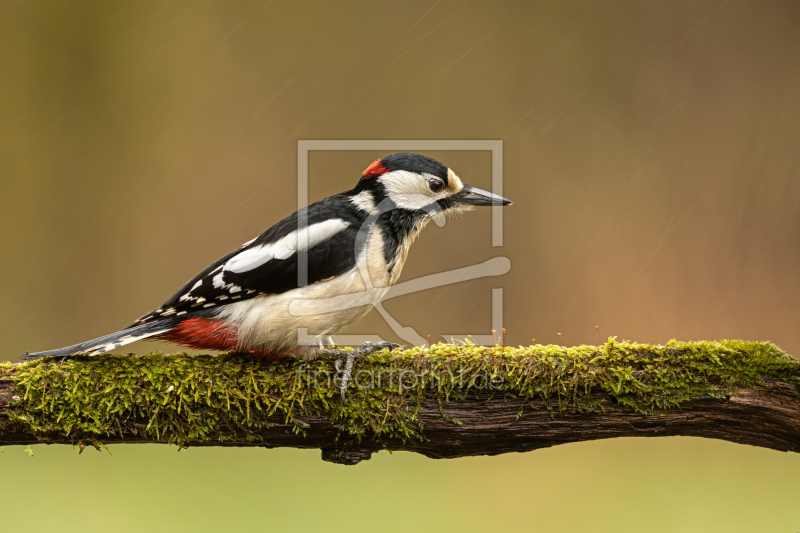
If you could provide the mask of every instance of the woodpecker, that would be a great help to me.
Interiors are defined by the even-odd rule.
[[[316,202],[290,215],[254,239],[248,241],[200,272],[160,306],[120,331],[82,343],[50,351],[24,354],[21,359],[101,354],[147,337],[192,348],[243,352],[273,363],[288,356],[307,359],[326,353],[347,356],[343,374],[340,386],[343,400],[354,357],[398,345],[366,343],[352,352],[324,347],[324,341],[364,316],[399,278],[412,243],[432,217],[468,210],[475,206],[510,206],[510,200],[464,184],[454,171],[430,157],[413,153],[395,153],[376,160],[363,172],[355,188]],[[352,297],[358,304],[329,309],[322,303],[339,296]],[[302,329],[320,341],[316,344],[300,343],[299,333]],[[303,302],[312,312],[294,313],[289,310],[293,302]]]

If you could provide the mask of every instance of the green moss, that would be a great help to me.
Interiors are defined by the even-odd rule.
[[[604,403],[590,399],[592,389],[606,391],[614,408],[653,415],[659,410],[679,407],[683,402],[703,396],[723,398],[737,394],[736,386],[763,387],[766,379],[778,379],[800,387],[800,363],[770,343],[734,341],[684,343],[672,341],[663,347],[611,340],[603,346],[560,347],[540,345],[516,348],[438,345],[399,352],[372,354],[357,362],[355,378],[363,388],[350,385],[347,405],[342,404],[332,378],[333,360],[324,358],[308,362],[288,361],[270,365],[239,355],[199,356],[152,354],[145,355],[78,357],[60,361],[46,359],[24,364],[0,364],[0,378],[9,378],[16,382],[18,398],[11,406],[6,424],[34,434],[45,442],[57,439],[100,446],[103,441],[131,434],[185,446],[193,443],[248,439],[258,442],[258,430],[273,424],[276,415],[302,434],[305,416],[323,416],[340,428],[340,445],[365,438],[415,440],[424,439],[424,428],[419,418],[423,398],[439,398],[442,415],[457,424],[446,412],[446,402],[473,397],[517,397],[531,408],[547,407],[555,417],[566,408],[594,411],[604,410]]]

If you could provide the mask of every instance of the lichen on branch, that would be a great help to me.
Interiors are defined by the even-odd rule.
[[[716,342],[670,342],[663,346],[618,342],[612,337],[605,345],[570,347],[543,345],[513,348],[439,344],[424,348],[371,354],[358,361],[345,405],[340,401],[333,359],[323,358],[311,361],[290,360],[269,364],[238,354],[190,356],[184,354],[106,355],[0,365],[0,379],[13,381],[15,398],[0,411],[0,430],[33,435],[40,441],[99,445],[105,442],[137,439],[172,443],[182,446],[238,441],[258,444],[267,429],[280,424],[303,436],[310,418],[325,419],[336,428],[338,443],[350,443],[368,439],[383,443],[391,441],[423,441],[427,438],[420,415],[424,400],[439,400],[441,416],[454,425],[460,422],[447,414],[449,404],[472,398],[516,398],[522,409],[548,409],[552,417],[559,417],[567,408],[586,413],[601,413],[608,409],[652,415],[702,397],[725,398],[738,394],[738,387],[761,387],[774,378],[800,387],[800,362],[768,343],[732,340]],[[597,390],[605,392],[603,401],[591,395]]]

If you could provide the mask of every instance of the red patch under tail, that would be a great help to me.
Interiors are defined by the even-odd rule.
[[[235,350],[237,345],[236,330],[222,320],[194,317],[180,323],[167,333],[161,334],[156,338],[196,349],[210,349],[224,351]]]
[[[227,351],[237,351],[239,347],[235,328],[222,320],[198,317],[193,317],[182,322],[168,332],[157,336],[155,338],[195,349]],[[274,362],[283,358],[286,354],[260,348],[253,350],[246,350],[254,356],[269,362]]]

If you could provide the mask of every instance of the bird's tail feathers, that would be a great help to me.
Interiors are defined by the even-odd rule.
[[[19,357],[23,360],[32,360],[45,357],[65,357],[73,355],[96,355],[105,353],[133,342],[167,332],[175,326],[175,320],[166,319],[147,323],[127,328],[105,336],[78,344],[58,349],[34,353],[27,353]]]

